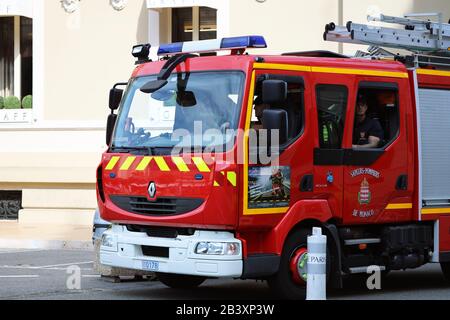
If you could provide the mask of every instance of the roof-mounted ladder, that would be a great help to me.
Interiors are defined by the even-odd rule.
[[[359,24],[349,21],[345,27],[331,23],[326,25],[324,37],[325,41],[332,41],[344,43],[359,44],[404,49],[417,53],[433,53],[442,56],[450,56],[450,24],[442,23],[442,13],[427,13],[423,14],[410,14],[403,17],[397,17],[382,15],[378,17],[368,17],[368,21],[377,21],[399,25],[404,25],[405,29],[384,27],[366,24]],[[439,21],[435,22],[428,20],[421,20],[416,18],[432,17],[430,16],[437,16]]]

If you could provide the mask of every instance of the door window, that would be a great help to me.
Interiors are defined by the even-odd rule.
[[[259,77],[256,84],[253,109],[252,108],[251,128],[257,130],[262,129],[262,114],[265,109],[282,109],[286,111],[288,116],[288,144],[294,141],[299,136],[302,131],[303,127],[304,90],[303,78],[294,76],[270,75],[264,75]],[[276,106],[272,106],[262,103],[262,81],[269,80],[281,80],[287,82],[288,91],[286,100],[283,104]]]
[[[321,149],[341,149],[345,123],[345,119],[348,96],[348,90],[346,86],[338,85],[318,85],[316,88],[317,103],[319,136],[319,145]]]
[[[354,127],[352,139],[352,144],[354,149],[369,148],[384,148],[393,142],[399,134],[399,119],[398,96],[397,86],[394,84],[390,84],[363,82],[360,86],[355,107],[355,112]]]

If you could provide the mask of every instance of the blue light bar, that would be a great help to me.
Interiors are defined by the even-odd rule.
[[[245,48],[266,48],[267,46],[265,39],[261,36],[245,36],[243,37],[239,37],[223,38],[222,40],[221,47],[222,49]]]
[[[261,36],[244,36],[240,37],[234,37],[219,39],[197,41],[173,43],[171,44],[165,44],[160,46],[158,52],[158,56],[173,55],[184,53],[191,53],[214,52],[224,50],[255,48],[266,48],[267,46],[265,39]]]
[[[165,44],[160,46],[158,50],[158,55],[162,55],[179,53],[182,52],[183,47],[183,43],[181,42],[177,42],[179,43]]]

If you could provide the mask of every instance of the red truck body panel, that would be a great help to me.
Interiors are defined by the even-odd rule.
[[[256,253],[281,253],[284,241],[291,230],[302,221],[333,222],[342,225],[392,224],[419,221],[418,176],[418,146],[416,126],[415,96],[413,75],[399,62],[358,59],[319,58],[280,56],[260,56],[261,66],[254,70],[255,56],[237,56],[201,57],[188,60],[177,67],[174,72],[187,72],[219,70],[238,70],[247,74],[239,127],[245,129],[252,82],[252,74],[275,73],[291,74],[302,77],[305,82],[304,102],[305,110],[305,126],[300,137],[281,154],[278,163],[292,167],[290,208],[285,213],[267,214],[246,214],[244,206],[244,170],[242,164],[237,164],[236,147],[230,151],[234,160],[224,164],[215,162],[200,170],[198,165],[185,159],[187,170],[181,170],[171,155],[144,160],[143,156],[123,154],[104,153],[101,165],[101,180],[105,201],[98,195],[98,201],[102,218],[120,224],[134,224],[173,227],[187,227],[217,230],[234,230],[246,244],[244,251],[245,255]],[[398,138],[386,148],[385,152],[370,168],[375,173],[366,177],[371,189],[371,204],[358,211],[358,195],[362,179],[355,171],[367,166],[314,166],[313,150],[319,146],[315,86],[324,83],[346,85],[349,91],[346,123],[353,123],[358,84],[365,81],[388,82],[398,85],[401,118]],[[198,208],[185,214],[159,217],[134,214],[120,208],[111,201],[111,196],[141,196],[152,202],[148,192],[149,181],[155,181],[159,191],[158,196],[196,198],[205,200]],[[425,74],[419,74],[419,87],[450,88],[450,77]],[[139,65],[132,74],[132,78],[158,74],[164,61]],[[450,225],[450,217],[443,217],[440,224],[442,239],[441,250],[450,251],[450,240],[448,232]],[[301,179],[306,174],[314,174],[314,192],[300,192]],[[409,182],[406,190],[393,190],[398,178],[402,174],[408,175]],[[346,126],[343,139],[343,148],[352,148],[352,134],[350,126]],[[334,184],[327,187],[326,176],[331,171],[334,176]],[[428,215],[422,219],[436,220],[439,215]],[[199,154],[191,154],[186,158],[203,157]],[[367,216],[362,217],[361,211],[368,212]],[[197,174],[203,175],[201,180],[196,179]],[[244,139],[241,134],[237,139]]]

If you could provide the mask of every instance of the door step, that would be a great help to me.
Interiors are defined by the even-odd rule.
[[[355,267],[349,268],[350,274],[356,274],[363,273],[367,273],[367,269],[371,266],[363,266],[361,267]],[[384,266],[375,266],[381,269],[379,270],[382,271],[386,270],[386,267]]]
[[[365,244],[372,244],[381,243],[381,239],[377,238],[369,238],[365,239],[352,239],[344,240],[344,244],[347,246]]]

